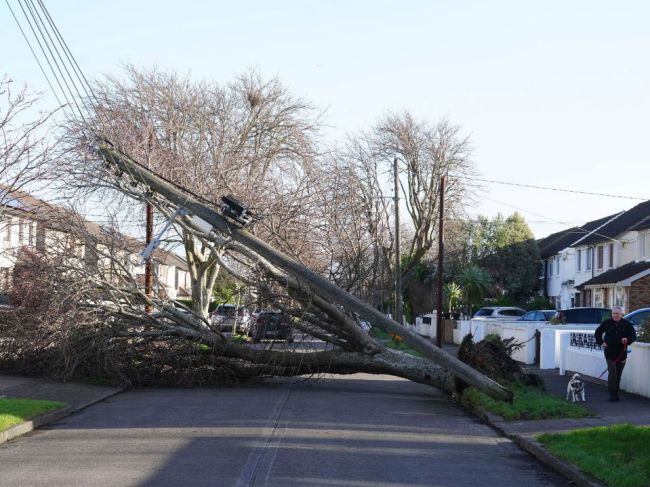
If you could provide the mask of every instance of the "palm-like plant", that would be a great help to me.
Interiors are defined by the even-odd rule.
[[[456,303],[460,301],[463,297],[463,290],[456,282],[451,282],[444,285],[443,292],[448,304],[448,312],[452,313]]]
[[[462,286],[464,299],[469,311],[470,316],[472,313],[472,304],[479,301],[482,301],[491,290],[493,282],[489,272],[483,268],[475,264],[469,264],[462,272],[460,276],[460,282]]]

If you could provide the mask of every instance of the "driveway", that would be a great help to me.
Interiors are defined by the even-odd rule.
[[[67,485],[156,486],[200,485],[221,486],[343,486],[356,487],[524,485],[528,487],[568,485],[564,480],[504,438],[456,406],[448,397],[429,387],[388,376],[358,375],[322,378],[316,381],[280,380],[234,388],[178,390],[163,389],[126,392],[69,417],[62,422],[0,446],[1,484],[5,486]]]

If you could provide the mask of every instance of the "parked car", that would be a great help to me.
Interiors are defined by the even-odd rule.
[[[598,324],[611,317],[611,309],[607,308],[584,307],[582,308],[573,308],[557,311],[554,320],[567,324]]]
[[[645,323],[650,323],[650,308],[640,308],[625,315],[624,318],[629,321],[632,322],[637,330]]]
[[[253,325],[251,326],[250,333],[254,342],[258,342],[263,339],[274,339],[285,340],[290,343],[293,342],[293,330],[291,317],[279,311],[262,311]]]
[[[507,320],[513,321],[517,320],[527,312],[525,310],[517,307],[484,307],[476,311],[471,319]]]
[[[519,321],[550,321],[554,317],[557,312],[556,310],[531,310],[519,318]]]
[[[237,306],[233,304],[219,304],[211,316],[211,323],[218,327],[218,331],[228,333],[233,332],[233,328],[237,333],[248,333],[251,322],[249,310],[244,306]]]

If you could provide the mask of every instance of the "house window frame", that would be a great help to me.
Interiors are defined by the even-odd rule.
[[[593,291],[593,299],[594,307],[604,307],[604,292],[603,288],[598,288]]]
[[[576,253],[576,260],[577,270],[579,273],[582,269],[582,249],[578,249]]]
[[[609,243],[608,248],[608,268],[610,268],[610,269],[614,267],[614,243]]]
[[[8,216],[4,224],[6,227],[5,235],[4,236],[4,240],[8,242],[11,242],[12,228],[12,217]]]
[[[596,249],[596,269],[601,271],[604,267],[604,245],[598,245]]]
[[[593,249],[591,248],[587,248],[586,251],[586,270],[590,270],[592,269],[593,253]]]
[[[25,221],[21,219],[18,219],[18,243],[21,244],[24,242],[25,233],[24,230]]]

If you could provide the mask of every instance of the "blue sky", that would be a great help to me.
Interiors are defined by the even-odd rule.
[[[276,76],[296,94],[326,111],[327,137],[331,142],[368,128],[385,112],[407,110],[431,123],[445,116],[471,136],[477,170],[485,179],[621,195],[650,199],[650,150],[645,142],[649,131],[650,43],[650,5],[646,2],[562,1],[338,1],[148,1],[45,0],[47,7],[87,76],[119,72],[124,62],[159,67],[225,83],[251,67],[268,77]],[[537,237],[630,207],[637,201],[537,190],[487,183],[472,214],[523,213]],[[48,88],[4,3],[0,5],[0,74],[8,73],[17,81],[44,91]]]

